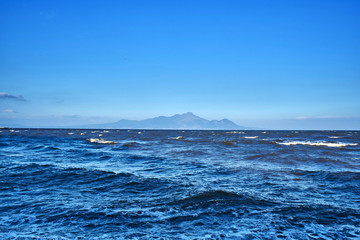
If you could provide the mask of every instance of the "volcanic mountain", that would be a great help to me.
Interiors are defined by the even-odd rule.
[[[242,127],[227,119],[217,120],[207,120],[203,118],[197,116],[190,112],[182,114],[177,114],[169,117],[163,116],[156,117],[143,120],[131,120],[123,119],[117,122],[112,123],[100,124],[84,126],[84,128],[90,128],[123,129],[194,129],[203,130],[207,129],[212,130],[233,130],[246,129],[246,127]]]

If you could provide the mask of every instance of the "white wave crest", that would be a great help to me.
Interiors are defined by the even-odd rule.
[[[116,144],[117,142],[107,140],[98,138],[91,138],[86,140],[92,143],[108,144]]]
[[[167,139],[178,140],[179,140],[183,138],[182,136],[176,136],[178,137],[173,137]]]
[[[242,138],[249,139],[255,139],[259,137],[257,136],[246,136],[248,137],[244,137]]]
[[[356,146],[359,144],[355,143],[351,143],[335,142],[337,143],[331,142],[320,142],[302,141],[291,141],[289,142],[275,142],[278,144],[290,146],[291,145],[301,145],[318,146],[335,147],[341,147],[352,146]]]

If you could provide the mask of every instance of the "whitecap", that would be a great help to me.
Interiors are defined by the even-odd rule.
[[[183,138],[182,136],[179,136],[175,137],[171,137],[167,139],[174,140],[179,140]]]
[[[73,132],[69,132],[68,135],[73,135],[74,133]]]
[[[246,136],[248,137],[244,137],[242,138],[249,139],[255,139],[259,137],[257,136]]]
[[[351,143],[335,142],[337,143],[331,142],[320,142],[302,141],[290,141],[288,142],[275,142],[278,144],[290,146],[293,145],[301,145],[318,146],[335,147],[341,147],[352,146],[356,146],[359,144],[355,143]]]
[[[80,133],[80,135],[85,135],[85,133]]]
[[[330,136],[328,137],[334,139],[341,138],[339,136]]]
[[[98,138],[91,138],[86,140],[92,143],[108,144],[116,144],[117,142],[107,140]]]

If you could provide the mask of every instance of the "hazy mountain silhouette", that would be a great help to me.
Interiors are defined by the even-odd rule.
[[[94,128],[123,129],[203,129],[226,130],[231,130],[248,129],[248,128],[240,126],[231,121],[227,119],[217,120],[207,120],[203,118],[197,116],[190,112],[182,114],[177,114],[170,117],[162,116],[157,117],[143,120],[131,120],[123,119],[117,122],[112,123],[91,125],[83,126],[83,128]]]

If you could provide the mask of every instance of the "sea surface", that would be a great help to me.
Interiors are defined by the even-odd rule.
[[[0,129],[0,239],[360,239],[360,131],[185,131],[151,130],[91,130],[57,129]]]

